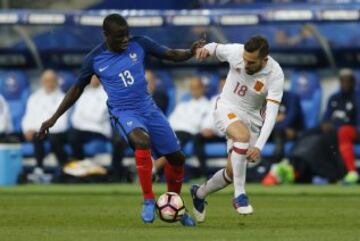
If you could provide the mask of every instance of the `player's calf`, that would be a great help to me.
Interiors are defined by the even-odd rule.
[[[167,162],[165,165],[165,175],[167,184],[167,188],[169,192],[173,192],[180,193],[184,177],[184,169],[185,157],[181,151],[179,151],[166,155]]]

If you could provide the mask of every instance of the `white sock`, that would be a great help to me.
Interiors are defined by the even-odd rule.
[[[230,177],[227,174],[225,168],[223,168],[215,173],[210,179],[200,186],[200,187],[197,191],[196,196],[201,199],[205,199],[207,195],[222,189],[229,185],[232,181]]]
[[[233,145],[233,149],[231,155],[231,160],[233,172],[233,179],[235,192],[234,195],[235,198],[239,196],[241,194],[245,193],[246,170],[247,166],[246,153],[249,147],[249,143],[247,143],[235,142]]]

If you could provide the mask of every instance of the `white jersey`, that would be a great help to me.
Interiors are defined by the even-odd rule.
[[[169,120],[170,124],[174,131],[184,131],[194,135],[200,133],[201,123],[206,115],[210,104],[209,100],[204,96],[197,99],[192,98],[191,100],[179,103],[176,107],[173,113],[170,115]]]
[[[209,51],[210,55],[215,55],[220,61],[229,63],[230,70],[229,70],[224,88],[219,100],[223,104],[241,111],[247,113],[257,125],[261,126],[263,121],[260,113],[266,99],[272,100],[276,102],[281,102],[283,93],[284,77],[282,69],[276,61],[270,56],[266,65],[261,71],[252,75],[248,75],[245,70],[245,66],[243,57],[244,45],[240,44],[223,44],[211,43],[203,46]]]
[[[77,102],[71,117],[71,121],[73,128],[84,131],[89,131],[99,133],[109,138],[111,137],[111,127],[106,103],[107,97],[106,93],[101,85],[97,87],[93,87],[90,85],[85,88],[85,89],[81,96]]]
[[[46,92],[43,88],[42,88],[31,94],[28,100],[25,114],[22,120],[22,129],[24,133],[28,131],[38,131],[40,128],[43,121],[51,117],[56,110],[63,99],[65,95],[59,88],[50,93]],[[50,129],[50,133],[59,133],[67,131],[68,127],[68,112],[66,112],[58,119],[54,126]]]
[[[0,93],[0,134],[6,133],[10,133],[12,130],[12,122],[10,110],[8,105],[6,101]]]

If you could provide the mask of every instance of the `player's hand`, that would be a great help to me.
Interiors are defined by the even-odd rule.
[[[192,55],[196,55],[198,49],[202,48],[206,43],[206,40],[205,39],[201,39],[199,40],[194,42],[192,45],[190,50],[191,50]]]
[[[199,48],[201,49],[197,49],[196,52],[196,59],[197,59],[201,61],[202,61],[209,57],[210,55],[209,51],[205,48]]]
[[[255,162],[260,156],[261,152],[259,148],[255,147],[250,147],[247,152],[246,154],[247,158],[250,162]]]
[[[40,139],[44,139],[49,132],[49,128],[51,128],[56,122],[57,121],[51,118],[42,123],[41,127],[38,134],[38,138]]]
[[[213,137],[215,134],[214,130],[210,128],[205,128],[203,129],[202,129],[201,133],[203,137],[208,138]]]
[[[35,131],[31,130],[27,131],[24,133],[25,140],[28,141],[32,141],[34,136]]]

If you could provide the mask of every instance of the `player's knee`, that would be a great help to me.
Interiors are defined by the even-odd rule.
[[[148,149],[151,147],[150,138],[148,134],[145,131],[137,129],[133,131],[129,136],[131,143],[135,149]]]
[[[136,141],[135,141],[133,145],[134,145],[135,149],[149,149],[150,147],[150,141],[146,140],[138,140]]]
[[[250,141],[250,133],[247,129],[243,129],[245,130],[238,131],[232,134],[232,138],[234,142],[244,142],[246,143]]]
[[[249,142],[250,138],[250,132],[248,128],[245,124],[240,121],[236,121],[227,128],[226,132],[229,137],[230,138],[235,142]]]
[[[166,158],[168,162],[172,165],[179,166],[184,165],[185,161],[185,155],[180,151],[175,152],[170,154],[165,155]]]

